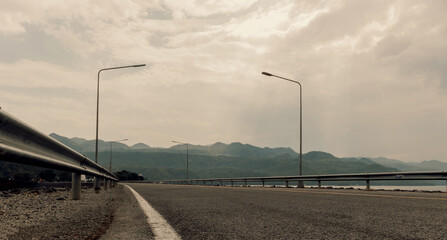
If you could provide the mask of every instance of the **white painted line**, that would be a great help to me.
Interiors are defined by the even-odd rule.
[[[142,209],[148,218],[148,222],[155,236],[156,240],[160,239],[175,240],[180,240],[181,238],[168,222],[149,204],[142,196],[129,186],[124,184],[125,186],[129,188],[131,192],[132,192],[139,203]]]

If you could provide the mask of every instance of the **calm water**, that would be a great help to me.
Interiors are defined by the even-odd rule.
[[[402,190],[419,190],[424,191],[422,190],[429,191],[441,191],[445,192],[446,191],[446,187],[445,185],[427,186],[375,186],[371,185],[370,188],[373,189],[378,189],[393,190],[397,189]],[[347,188],[346,187],[360,188],[362,189],[367,187],[365,186],[330,186],[336,188],[343,187]],[[327,187],[324,185],[322,185],[322,187]]]
[[[373,189],[397,190],[395,189],[403,190],[410,190],[429,191],[439,191],[446,192],[446,185],[426,186],[381,186],[371,185],[370,188]],[[358,185],[354,186],[350,186],[330,185],[326,185],[322,184],[322,187],[344,188],[349,188],[351,187],[355,189],[364,189],[367,187],[365,186]],[[306,185],[306,187],[317,187],[317,185]],[[285,187],[285,185],[275,185],[278,187]],[[253,186],[257,186],[262,187],[262,185],[250,185]],[[296,185],[291,185],[292,187],[296,187]],[[267,183],[266,186],[268,186]]]

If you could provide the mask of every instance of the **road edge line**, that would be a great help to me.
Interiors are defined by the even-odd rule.
[[[147,221],[151,228],[153,232],[155,239],[182,239],[178,234],[166,220],[147,202],[141,195],[128,185],[122,184],[127,187],[128,187],[135,197],[144,213],[145,213],[147,217]]]

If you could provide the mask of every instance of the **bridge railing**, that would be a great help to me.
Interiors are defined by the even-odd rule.
[[[258,177],[248,177],[226,178],[188,179],[190,180],[164,180],[156,181],[161,183],[182,184],[194,184],[219,183],[220,185],[229,184],[233,185],[239,182],[245,185],[250,182],[256,182],[261,183],[264,187],[266,182],[285,182],[286,187],[289,187],[289,182],[296,181],[318,181],[318,187],[321,187],[321,183],[324,181],[366,181],[366,189],[370,191],[370,181],[400,180],[447,180],[447,172],[441,171],[425,171],[423,172],[393,172],[371,173],[338,174],[318,175],[288,176]]]
[[[81,174],[90,175],[108,181],[118,181],[117,177],[103,167],[91,160],[85,156],[52,138],[42,133],[4,111],[0,107],[0,160],[60,170],[72,172],[72,199],[80,199],[81,178]]]

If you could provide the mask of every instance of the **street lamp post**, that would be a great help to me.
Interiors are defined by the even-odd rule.
[[[172,141],[172,142],[180,144],[185,144],[187,149],[186,160],[186,178],[188,182],[189,180],[189,158],[188,160],[189,156],[189,143],[185,143],[176,141]]]
[[[156,157],[155,162],[155,174],[154,179],[157,180],[158,176],[158,160]]]
[[[142,67],[147,65],[145,64],[139,64],[135,65],[132,65],[115,67],[107,68],[100,69],[98,72],[97,85],[97,102],[96,121],[96,132],[95,151],[95,163],[98,163],[98,132],[99,112],[99,87],[100,73],[103,71],[119,69],[125,68],[138,67]],[[99,184],[99,180],[96,176],[95,178],[95,192],[98,193],[99,193],[100,188]]]
[[[113,143],[126,141],[129,139],[122,139],[120,140],[111,141],[110,144],[110,160],[109,167],[109,171],[112,172],[112,147]]]
[[[263,75],[274,77],[278,78],[298,84],[300,88],[300,154],[299,171],[299,175],[302,176],[302,86],[300,82],[286,78],[279,76],[266,72],[262,72]],[[304,185],[302,180],[298,181],[298,188],[304,188]]]

